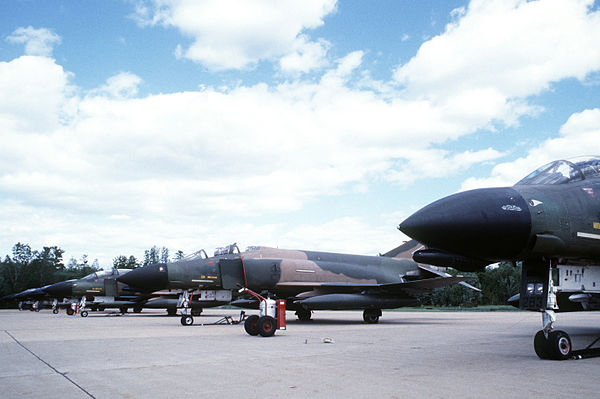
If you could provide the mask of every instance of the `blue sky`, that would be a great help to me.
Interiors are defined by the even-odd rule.
[[[27,242],[34,248],[55,244],[66,250],[66,259],[87,254],[106,268],[118,254],[141,256],[152,244],[186,252],[232,243],[372,254],[390,249],[406,238],[395,228],[408,215],[437,198],[465,189],[512,184],[548,160],[600,153],[600,12],[594,0],[352,1],[319,0],[243,1],[114,0],[99,2],[45,1],[4,1],[0,7],[0,173],[0,254],[7,254],[16,242]]]

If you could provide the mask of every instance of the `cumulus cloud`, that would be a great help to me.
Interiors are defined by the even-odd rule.
[[[194,41],[185,49],[179,45],[176,51],[177,55],[200,63],[206,67],[215,70],[248,68],[263,60],[277,60],[283,57],[281,66],[284,72],[290,70],[303,72],[323,65],[323,57],[327,47],[323,41],[311,42],[303,32],[323,25],[323,18],[335,10],[336,0],[283,0],[274,2],[266,0],[243,1],[231,0],[210,0],[206,1],[184,0],[151,0],[137,2],[136,17],[143,25],[158,25],[176,28]]]
[[[52,131],[58,127],[62,118],[65,117],[70,101],[70,94],[73,89],[69,85],[70,74],[48,57],[30,56],[23,56],[8,62],[0,62],[0,132],[17,132],[22,133]]]
[[[591,10],[594,0],[575,0],[571,1],[551,0],[532,1],[518,0],[472,0],[467,9],[460,9],[453,13],[455,20],[447,26],[445,32],[424,43],[414,58],[396,70],[394,76],[397,82],[415,97],[425,99],[445,107],[459,115],[471,114],[475,123],[477,118],[482,121],[499,120],[509,124],[515,123],[518,117],[525,114],[534,114],[540,111],[539,107],[529,105],[524,99],[548,89],[553,82],[568,78],[583,80],[600,65],[600,46],[595,45],[600,37],[600,12]]]
[[[31,26],[27,27],[22,27],[18,28],[10,35],[6,39],[8,42],[21,44],[25,45],[25,55],[42,56],[49,56],[52,54],[54,45],[61,43],[61,37],[50,30],[44,28],[36,29]]]
[[[102,95],[102,94],[110,96],[114,98],[129,98],[137,95],[139,86],[142,82],[142,79],[138,76],[129,72],[122,72],[107,79],[106,84],[90,92],[91,95]]]
[[[314,69],[318,69],[327,65],[326,55],[330,44],[324,40],[320,40],[317,42],[312,42],[308,40],[306,36],[302,35],[295,42],[293,48],[293,52],[282,57],[279,62],[281,70],[286,74],[307,73]]]

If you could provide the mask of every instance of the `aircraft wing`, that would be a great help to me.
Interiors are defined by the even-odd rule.
[[[399,293],[414,294],[425,293],[437,288],[459,283],[464,283],[470,288],[478,291],[480,290],[464,282],[473,277],[455,276],[448,275],[424,279],[394,283],[379,284],[375,283],[339,283],[313,282],[295,283],[297,282],[281,283],[277,285],[281,287],[304,287],[308,290],[297,297],[307,297],[319,295],[330,292],[358,292],[367,291],[370,293],[385,293],[390,294]]]

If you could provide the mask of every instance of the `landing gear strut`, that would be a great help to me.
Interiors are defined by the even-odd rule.
[[[184,291],[180,296],[178,302],[177,308],[181,308],[182,315],[180,320],[182,325],[187,326],[192,325],[194,321],[192,315],[192,311],[190,307],[191,302],[193,294],[188,291]]]

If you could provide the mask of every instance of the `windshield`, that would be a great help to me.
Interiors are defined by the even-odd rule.
[[[517,183],[515,185],[550,185],[563,184],[571,182],[584,180],[586,178],[596,177],[600,176],[600,157],[579,157],[567,160],[560,160],[554,161],[539,168]]]
[[[206,259],[209,257],[204,249],[200,249],[200,250],[193,253],[189,255],[183,257],[181,260],[189,261],[191,260],[202,259]]]
[[[96,272],[92,273],[82,278],[82,280],[96,280],[98,277],[96,273],[94,273]]]

